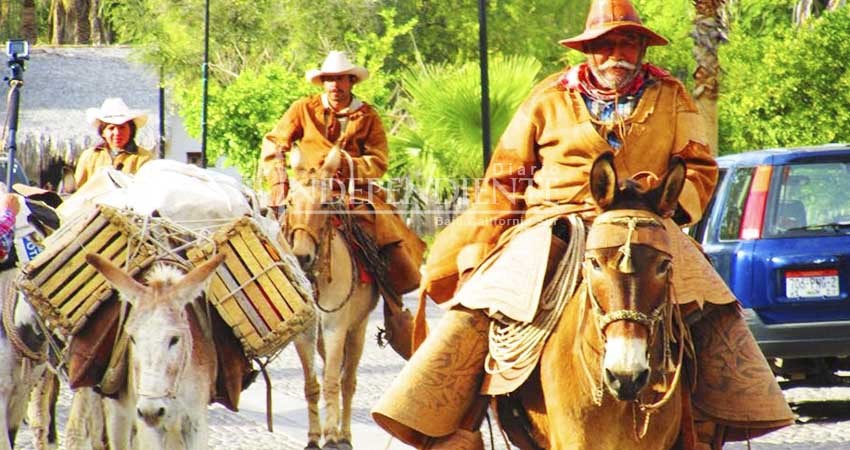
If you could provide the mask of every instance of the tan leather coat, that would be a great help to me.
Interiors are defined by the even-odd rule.
[[[80,156],[76,165],[74,176],[77,188],[81,187],[97,170],[103,167],[110,167],[132,174],[136,173],[141,166],[147,162],[155,158],[154,152],[138,146],[138,152],[132,153],[121,151],[113,158],[108,149],[100,147],[93,147],[84,151]]]
[[[633,113],[624,123],[623,148],[615,151],[600,134],[579,92],[567,89],[557,82],[559,73],[541,83],[521,106],[502,136],[494,152],[483,183],[471,207],[437,236],[426,263],[424,286],[430,296],[439,302],[451,298],[457,284],[458,272],[475,267],[494,246],[504,231],[524,218],[557,205],[563,212],[584,212],[592,217],[595,209],[588,187],[589,170],[595,157],[606,151],[614,151],[618,176],[622,179],[643,171],[663,174],[672,155],[683,157],[687,165],[687,180],[679,204],[691,223],[699,219],[714,189],[717,177],[717,166],[709,150],[702,120],[695,105],[682,84],[672,77],[659,79],[645,90]]]
[[[270,194],[270,206],[284,205],[286,174],[286,154],[296,142],[301,151],[301,157],[306,170],[318,168],[332,147],[336,144],[353,156],[355,181],[360,185],[367,184],[368,180],[380,178],[387,171],[388,159],[388,148],[386,135],[379,115],[371,106],[365,103],[349,115],[349,121],[345,129],[337,139],[333,142],[326,137],[332,113],[324,107],[320,94],[295,101],[272,130],[264,136],[262,146],[259,167],[260,176],[266,184]],[[344,160],[341,169],[341,177],[347,180],[349,175],[347,165]]]

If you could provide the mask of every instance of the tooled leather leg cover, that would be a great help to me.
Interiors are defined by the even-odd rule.
[[[450,435],[458,429],[459,425],[477,397],[483,377],[483,362],[488,350],[487,336],[489,320],[482,312],[456,308],[447,312],[436,327],[408,362],[372,411],[373,419],[388,432],[407,444],[420,447],[426,444],[429,437],[441,437]]]
[[[472,431],[460,429],[451,435],[446,437],[437,439],[434,443],[422,447],[423,450],[484,450],[482,435],[480,431]]]
[[[697,379],[692,398],[696,416],[726,425],[726,440],[741,440],[758,436],[792,424],[794,417],[770,368],[745,322],[737,304],[721,305],[706,304],[703,316],[690,327],[697,355]]]

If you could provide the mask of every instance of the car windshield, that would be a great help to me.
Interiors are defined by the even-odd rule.
[[[850,197],[846,194],[850,188],[850,155],[847,161],[783,165],[776,168],[771,190],[770,206],[766,215],[765,237],[782,237],[845,234],[850,233]]]

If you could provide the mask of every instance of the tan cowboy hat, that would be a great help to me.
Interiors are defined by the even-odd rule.
[[[369,76],[368,70],[362,67],[352,64],[345,53],[340,51],[330,51],[323,63],[320,69],[311,69],[306,72],[306,79],[313,84],[322,85],[321,77],[325,75],[341,75],[348,74],[353,75],[357,78],[356,82],[360,82],[366,80]]]
[[[588,15],[584,32],[577,36],[559,41],[560,45],[584,52],[584,44],[616,29],[631,30],[644,35],[647,39],[646,45],[668,45],[668,40],[644,26],[637,12],[629,0],[593,0]]]
[[[135,124],[137,130],[143,126],[146,122],[148,117],[146,112],[142,110],[131,110],[120,97],[106,98],[100,108],[87,108],[86,113],[87,121],[93,126],[98,127],[99,123],[103,123],[119,125],[132,120]]]

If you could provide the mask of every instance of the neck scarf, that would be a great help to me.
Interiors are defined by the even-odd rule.
[[[597,81],[593,75],[587,62],[569,69],[560,80],[561,85],[568,89],[577,89],[582,94],[594,100],[603,101],[612,101],[618,98],[633,96],[639,92],[645,85],[647,81],[656,78],[664,78],[670,76],[667,72],[649,63],[644,63],[638,71],[634,78],[627,85],[617,89],[611,89],[600,87]]]
[[[357,111],[363,106],[363,102],[352,95],[352,99],[348,107],[342,109],[336,112],[331,105],[327,93],[323,93],[321,97],[324,110],[326,129],[325,137],[330,141],[336,143],[341,137],[348,124],[349,116]]]

